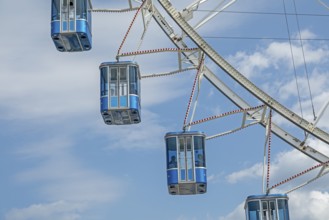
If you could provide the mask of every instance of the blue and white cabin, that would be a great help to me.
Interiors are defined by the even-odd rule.
[[[92,49],[91,19],[91,8],[92,8],[90,0],[52,0],[51,21],[51,36],[56,47],[58,51],[65,52],[71,52],[86,51]]]
[[[245,202],[246,220],[289,220],[288,195],[284,194],[271,194],[267,195],[257,195],[249,196]]]
[[[100,108],[103,119],[106,124],[111,125],[116,125],[135,124],[141,122],[140,88],[140,73],[138,64],[130,61],[122,61],[118,62],[105,62],[100,65]]]
[[[167,178],[168,190],[170,194],[175,195],[186,195],[201,194],[206,193],[207,187],[206,165],[205,156],[205,135],[203,132],[193,131],[189,131],[185,132],[170,132],[165,135],[166,148],[167,168]]]

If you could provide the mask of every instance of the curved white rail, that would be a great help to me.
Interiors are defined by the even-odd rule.
[[[314,125],[288,109],[266,93],[260,89],[250,81],[237,70],[232,66],[213,49],[185,20],[181,15],[172,5],[168,0],[158,0],[161,5],[177,24],[190,38],[199,48],[221,68],[237,82],[265,104],[290,121],[302,129],[320,139],[329,145],[329,134],[319,128],[314,126]]]

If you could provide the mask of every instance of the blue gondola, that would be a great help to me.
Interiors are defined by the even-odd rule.
[[[102,116],[105,123],[109,125],[114,125],[135,124],[141,122],[140,111],[141,108],[140,103],[140,76],[139,67],[136,63],[129,61],[122,61],[120,62],[105,62],[100,65],[100,100],[101,104],[100,107]]]
[[[271,194],[267,195],[257,195],[249,196],[245,202],[246,220],[289,220],[288,195],[284,194]]]
[[[206,167],[205,156],[205,135],[203,132],[193,131],[186,132],[170,132],[165,135],[166,146],[167,168],[167,178],[168,190],[170,194],[175,195],[184,195],[201,194],[206,193],[207,187]]]
[[[92,49],[91,19],[91,0],[52,0],[52,7],[51,14],[52,12],[51,23],[51,36],[56,47],[58,51],[65,52],[71,52],[86,51]]]

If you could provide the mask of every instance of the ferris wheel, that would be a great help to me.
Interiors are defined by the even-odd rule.
[[[141,97],[140,93],[142,80],[147,78],[164,77],[188,71],[196,72],[181,131],[168,132],[165,136],[166,147],[168,192],[173,195],[203,194],[207,192],[207,174],[205,146],[207,140],[218,138],[227,135],[233,135],[237,132],[254,125],[262,125],[265,129],[265,136],[263,170],[263,194],[249,196],[246,200],[245,207],[247,220],[289,219],[288,194],[309,184],[329,173],[329,156],[313,147],[308,142],[308,138],[311,136],[329,146],[329,134],[317,125],[329,105],[329,101],[323,104],[322,109],[316,114],[313,107],[313,120],[305,119],[302,113],[297,113],[288,108],[255,84],[221,55],[198,31],[203,26],[212,22],[215,17],[221,13],[227,12],[232,5],[239,4],[239,0],[223,0],[210,4],[212,8],[205,10],[207,15],[195,18],[195,12],[200,10],[209,0],[179,1],[159,0],[127,1],[127,7],[120,9],[95,9],[90,0],[52,0],[52,25],[51,36],[58,51],[65,52],[71,52],[86,51],[92,49],[91,19],[92,13],[110,13],[131,12],[134,16],[120,45],[114,61],[100,63],[100,87],[101,114],[105,123],[109,125],[132,125],[142,122]],[[318,164],[271,186],[269,186],[271,158],[271,137],[273,133],[289,145],[316,162]],[[198,89],[203,78],[235,105],[236,109],[231,111],[195,120],[194,119],[195,112],[198,107]],[[148,54],[166,52],[178,54],[177,69],[168,72],[145,75],[140,73],[139,66],[135,61],[119,61],[123,57],[133,57]],[[194,125],[206,125],[209,121],[236,115],[242,115],[242,121],[236,128],[212,135],[207,135],[201,131],[190,131]],[[155,21],[172,44],[173,48],[157,48],[149,50],[140,50],[141,46],[151,20]],[[138,16],[141,16],[144,30],[136,51],[122,52],[123,47]],[[317,175],[281,194],[272,194],[272,190],[315,169],[319,170]],[[215,65],[224,73],[236,82],[243,88],[243,92],[251,95],[257,105],[250,104],[250,100],[239,94],[233,86],[220,79],[208,65]],[[302,132],[305,136],[297,136],[272,120],[276,116],[290,123],[293,128]],[[328,8],[327,4],[323,1],[317,0],[319,7]],[[304,56],[303,42],[299,31],[298,39]],[[292,48],[290,33],[287,40]],[[311,90],[309,86],[311,101],[313,106]],[[301,30],[297,18],[298,30]],[[284,17],[288,14],[284,9]],[[299,13],[295,12],[296,18]],[[293,53],[291,48],[292,61]],[[306,67],[305,56],[304,61]]]

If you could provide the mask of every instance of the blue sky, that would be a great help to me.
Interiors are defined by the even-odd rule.
[[[2,43],[0,73],[0,174],[1,178],[0,219],[9,220],[101,220],[105,219],[182,220],[231,220],[244,219],[243,203],[247,196],[262,193],[262,161],[265,129],[257,125],[229,136],[207,141],[208,193],[196,196],[170,196],[167,191],[165,165],[164,136],[166,132],[181,130],[191,89],[196,71],[191,71],[170,77],[142,79],[142,123],[131,126],[108,126],[103,123],[99,110],[99,63],[114,60],[119,46],[135,12],[119,14],[93,14],[93,50],[83,53],[61,53],[56,50],[50,37],[50,2],[33,0],[17,3],[7,0],[0,3],[0,18],[3,28],[0,38]],[[288,38],[287,30],[284,16],[275,14],[222,13],[198,30],[208,43],[255,84],[295,112],[300,113],[294,72],[292,66],[289,43],[285,40],[271,39],[225,39],[221,37]],[[325,176],[316,182],[290,194],[290,214],[292,219],[305,220],[324,220],[329,214],[329,177]],[[329,47],[328,40],[308,40],[303,42],[316,114],[328,99],[329,91]],[[315,162],[277,138],[273,136],[272,149],[271,184],[276,183],[316,164]],[[328,27],[329,11],[315,0],[296,2],[299,14],[319,14],[327,16],[299,16],[301,36],[306,39],[329,39]],[[195,118],[197,119],[237,109],[234,105],[203,78]],[[135,57],[140,66],[142,74],[158,73],[177,69],[177,53],[165,53]],[[304,117],[309,120],[313,119],[299,40],[292,42]],[[283,13],[283,1],[242,1],[238,1],[227,10]],[[211,135],[240,126],[241,115],[218,120],[191,128]],[[152,20],[141,49],[152,49],[174,47]],[[207,58],[205,63],[226,83],[253,106],[260,105],[259,101],[234,82]],[[139,17],[122,50],[122,52],[135,51],[141,34],[141,17]],[[121,8],[129,6],[127,1],[117,1],[93,0],[94,8]],[[275,113],[273,121],[302,139],[304,134]],[[275,192],[284,192],[317,174],[313,172],[311,176],[302,177],[278,188]],[[329,146],[311,137],[309,145],[329,156]],[[299,38],[295,15],[288,17],[291,38]],[[326,111],[318,125],[327,132],[329,115]],[[173,5],[179,9],[190,4],[191,0],[172,0]],[[285,0],[288,13],[294,13],[293,1]],[[199,9],[212,9],[215,4],[211,1]],[[205,12],[195,12],[195,19],[205,16]],[[176,26],[167,15],[163,13],[176,30]],[[190,47],[195,46],[187,40]],[[156,6],[160,9],[160,5],[155,1]]]

